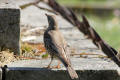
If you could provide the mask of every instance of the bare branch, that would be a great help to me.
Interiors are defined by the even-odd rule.
[[[48,3],[47,4],[57,12],[61,14],[61,16],[67,20],[69,22],[75,26],[86,36],[93,41],[94,44],[99,48],[110,58],[120,67],[120,60],[119,60],[117,56],[116,58],[116,54],[118,54],[118,52],[113,48],[111,46],[104,42],[104,40],[102,40],[102,39],[96,31],[90,26],[88,21],[86,17],[83,15],[82,16],[83,21],[81,22],[77,17],[74,12],[70,9],[68,9],[60,5],[54,0],[48,0]]]

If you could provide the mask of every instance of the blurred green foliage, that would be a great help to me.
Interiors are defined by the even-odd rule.
[[[119,8],[120,6],[119,7],[120,0],[114,0],[116,1],[110,0],[57,0],[59,3],[72,8],[72,7],[76,7],[81,9],[87,7],[88,7],[92,10],[91,11],[89,11],[86,13],[85,14],[87,17],[90,23],[90,25],[92,25],[95,29],[106,42],[112,46],[117,49],[120,49],[120,35],[119,37],[120,31],[120,18],[118,17],[116,17],[110,14],[112,14],[112,10],[111,13],[106,11],[105,15],[106,14],[108,15],[103,16],[99,14],[104,14],[105,13],[103,12],[104,13],[100,12],[100,13],[98,11],[98,14],[95,14],[93,13],[92,8],[95,8],[95,6],[97,10],[97,8],[100,9],[105,9],[103,8],[108,6],[106,5],[110,6],[109,9],[111,8],[116,9],[114,8]],[[77,10],[78,17],[81,12],[79,11],[78,11]]]
[[[106,2],[108,0],[57,0],[58,2],[63,3],[74,3],[72,4],[83,2]]]
[[[108,1],[106,0],[77,0],[80,1]]]
[[[65,6],[72,8],[74,7],[74,10],[78,12],[77,13],[80,18],[79,14],[82,13],[84,13],[85,17],[86,15],[89,21],[91,26],[94,27],[94,28],[100,35],[103,39],[104,40],[113,47],[117,49],[120,49],[120,17],[117,17],[113,16],[113,13],[114,9],[118,9],[119,8],[120,10],[119,2],[120,4],[120,0],[57,0],[59,3]],[[82,10],[80,9],[84,8],[82,9],[87,8],[85,12],[78,11],[76,10]],[[92,9],[96,9],[95,13],[97,11],[98,11],[100,12],[98,12],[94,14],[94,10]],[[104,11],[106,7],[106,11],[107,9],[109,10],[104,12]],[[98,10],[100,9],[100,11]],[[110,10],[112,11],[109,11]]]
[[[118,17],[113,16],[103,17],[97,16],[93,14],[94,15],[90,14],[88,15],[87,16],[88,20],[90,24],[100,35],[103,39],[103,40],[109,44],[113,47],[117,49],[117,50],[120,49],[120,18]]]
[[[89,8],[93,7],[91,8],[99,7],[97,8],[101,7],[105,7],[104,8],[108,7],[115,8],[120,8],[119,4],[120,2],[120,0],[114,0],[116,1],[112,0],[57,0],[60,4],[70,7],[91,7]]]

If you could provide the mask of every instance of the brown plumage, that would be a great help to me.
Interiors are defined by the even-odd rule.
[[[66,68],[72,80],[73,79],[78,79],[78,76],[75,70],[72,68],[69,55],[69,51],[68,51],[66,42],[61,34],[61,33],[58,28],[55,16],[51,15],[48,15],[46,14],[48,20],[49,26],[46,30],[44,34],[44,41],[45,47],[47,51],[51,56],[51,61],[49,65],[50,65],[52,61],[54,56],[58,58],[63,64]]]

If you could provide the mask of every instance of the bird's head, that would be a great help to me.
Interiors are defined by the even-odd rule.
[[[47,16],[49,27],[50,27],[54,28],[52,29],[57,28],[57,23],[56,19],[54,15],[52,15],[44,14]]]

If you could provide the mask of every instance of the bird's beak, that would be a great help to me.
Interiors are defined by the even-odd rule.
[[[47,17],[47,19],[49,19],[49,15],[45,13],[45,14]]]
[[[47,20],[49,15],[45,13],[45,14],[47,18]]]
[[[45,13],[45,14],[47,17],[50,16],[49,14]]]
[[[46,17],[47,16],[49,15],[45,13]]]

